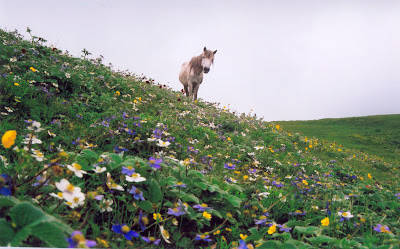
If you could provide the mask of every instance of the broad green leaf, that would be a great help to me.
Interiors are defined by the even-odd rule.
[[[181,191],[181,197],[183,202],[195,202],[193,203],[199,204],[199,202],[200,202],[198,198],[192,194],[183,193],[183,195]]]
[[[228,195],[230,196],[226,199],[235,207],[240,207],[240,205],[242,201],[241,199],[235,196],[231,195]]]
[[[98,155],[94,152],[93,151],[88,149],[83,149],[85,150],[82,150],[80,154],[85,158],[92,161],[97,161],[98,157]]]
[[[20,203],[20,201],[14,197],[8,196],[0,196],[0,207],[9,207],[14,206]]]
[[[191,170],[188,172],[188,176],[193,178],[196,177],[202,180],[204,180],[204,175],[200,172],[195,170]]]
[[[149,193],[150,197],[150,201],[154,203],[161,201],[162,195],[161,189],[157,182],[153,179],[151,179],[150,184]]]
[[[169,185],[173,185],[177,183],[178,181],[175,177],[171,176],[168,176],[166,179],[167,184]]]
[[[0,246],[8,246],[6,245],[12,241],[15,235],[15,232],[12,226],[4,219],[0,219]]]
[[[139,207],[145,211],[147,212],[153,209],[153,208],[152,204],[148,201],[142,201],[140,202],[139,203]]]
[[[68,245],[66,239],[66,234],[60,229],[52,223],[40,223],[32,228],[32,235],[40,239],[45,242],[48,246],[53,247],[65,247]]]
[[[35,207],[31,204],[27,202],[23,202],[13,207],[10,211],[10,216],[11,218],[15,223],[17,227],[23,227],[28,225],[36,221],[40,218],[44,216],[44,212],[40,210],[41,209]]]
[[[322,235],[321,236],[309,238],[305,238],[309,241],[315,246],[317,246],[321,244],[330,242],[335,240],[337,239],[328,236]]]
[[[222,216],[217,210],[213,209],[211,211],[212,214],[222,219],[223,217]]]
[[[25,228],[18,230],[14,236],[14,237],[11,242],[11,246],[14,247],[20,246],[23,240],[27,239],[31,232],[31,228],[29,227],[25,227]]]
[[[207,189],[207,185],[203,182],[199,182],[196,184],[200,189],[205,190]]]
[[[274,248],[278,249],[282,247],[282,243],[279,241],[270,240],[265,242],[259,247],[257,248],[267,248],[269,249]]]

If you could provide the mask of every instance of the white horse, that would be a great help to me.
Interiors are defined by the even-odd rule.
[[[198,89],[203,80],[203,72],[207,74],[210,70],[210,66],[213,64],[214,58],[215,53],[216,54],[217,50],[213,51],[207,50],[205,46],[203,53],[198,56],[193,57],[189,62],[182,63],[182,67],[179,76],[179,81],[183,84],[186,95],[188,98],[196,100],[197,96]]]

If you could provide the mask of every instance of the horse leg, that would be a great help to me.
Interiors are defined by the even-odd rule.
[[[188,87],[186,86],[184,86],[184,90],[185,92],[187,97],[189,97]]]
[[[188,94],[189,99],[192,99],[193,95],[193,85],[191,81],[189,81],[188,84],[188,90],[189,96]]]
[[[200,84],[196,84],[194,87],[193,93],[194,95],[194,100],[198,99],[197,98],[197,95]]]

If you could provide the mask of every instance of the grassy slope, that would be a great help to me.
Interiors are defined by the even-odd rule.
[[[131,243],[111,231],[111,222],[126,223],[136,231],[141,231],[136,222],[140,209],[149,219],[149,228],[140,235],[162,238],[152,215],[159,212],[164,218],[164,228],[169,231],[173,245],[185,247],[218,244],[219,248],[229,248],[240,240],[240,234],[250,235],[246,242],[267,247],[284,243],[291,248],[307,247],[312,244],[329,247],[350,243],[354,246],[398,243],[399,237],[376,236],[371,225],[355,228],[352,221],[345,223],[339,221],[337,211],[348,210],[365,218],[368,224],[375,225],[383,220],[391,227],[398,227],[399,206],[394,195],[397,190],[393,180],[376,185],[365,173],[348,166],[353,165],[374,168],[374,160],[366,160],[364,153],[346,150],[317,139],[306,139],[303,135],[289,134],[281,127],[244,114],[238,116],[205,101],[191,102],[179,92],[172,91],[166,87],[132,74],[113,71],[101,64],[101,60],[78,59],[41,45],[41,41],[28,42],[0,30],[0,64],[6,65],[0,69],[0,135],[9,130],[16,130],[18,134],[15,146],[22,148],[23,137],[30,133],[24,120],[32,119],[40,122],[44,130],[35,134],[43,143],[31,145],[45,154],[45,162],[40,162],[24,151],[0,148],[0,155],[7,159],[8,166],[0,161],[0,172],[12,176],[11,189],[15,197],[21,200],[37,200],[42,209],[63,220],[75,230],[79,229],[90,239],[100,238],[109,242],[112,247],[123,247]],[[91,205],[71,209],[47,196],[56,191],[53,184],[67,177],[72,183],[81,187],[83,192],[97,191],[114,201],[112,213],[100,213],[98,203],[92,199]],[[57,163],[63,169],[75,162],[80,164],[84,170],[91,172],[93,164],[112,158],[105,166],[115,182],[125,187],[125,191],[110,191],[105,175],[90,173],[79,179],[66,170],[60,172]],[[260,219],[267,210],[271,221],[289,226],[292,231],[267,234],[268,226],[254,225],[255,219]],[[45,177],[52,177],[49,186],[32,188],[29,181],[38,172],[43,172],[45,164],[53,165]],[[179,227],[174,225],[168,211],[179,199],[189,204],[188,212],[178,218]],[[133,164],[137,172],[148,180],[140,183],[126,182],[120,168]],[[211,221],[204,218],[192,206],[205,203],[214,208]],[[172,141],[168,148],[161,148],[146,140],[162,130],[162,139]],[[148,164],[150,156],[158,155],[164,157],[161,169],[153,171]],[[135,200],[127,191],[133,185],[142,190],[146,201]],[[195,242],[195,234],[221,232],[211,236],[212,242]],[[328,216],[325,210],[327,202],[331,202],[330,227],[321,227],[321,220]],[[21,244],[47,246],[30,237]],[[2,211],[0,226],[6,224],[11,216]],[[173,187],[179,180],[188,186],[179,190]],[[347,198],[350,194],[358,197],[353,201],[330,201]],[[290,215],[297,210],[308,211],[304,216]],[[226,163],[236,164],[236,170],[224,169]],[[147,245],[139,239],[133,239],[133,246]],[[270,191],[268,198],[260,198],[258,193]],[[382,169],[392,169],[397,165],[381,164]],[[127,150],[124,156],[116,155],[122,148]],[[184,166],[167,157],[183,161]],[[351,242],[346,241],[347,234],[352,234]],[[257,169],[257,174],[249,173],[249,169]],[[318,206],[320,210],[314,211],[310,206]],[[398,175],[398,171],[393,170],[392,175]]]
[[[314,137],[339,144],[345,148],[365,153],[369,157],[373,158],[377,161],[390,163],[398,166],[400,162],[400,115],[380,115],[378,116],[354,117],[350,118],[330,119],[326,119],[307,121],[281,121],[283,128],[292,132],[298,132],[305,136]],[[384,169],[382,172],[376,171],[383,179],[391,174]]]

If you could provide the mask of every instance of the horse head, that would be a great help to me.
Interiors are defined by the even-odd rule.
[[[203,68],[203,72],[207,74],[210,70],[210,66],[213,64],[214,58],[215,53],[216,55],[217,50],[213,51],[207,50],[205,46],[202,55],[201,65]]]

